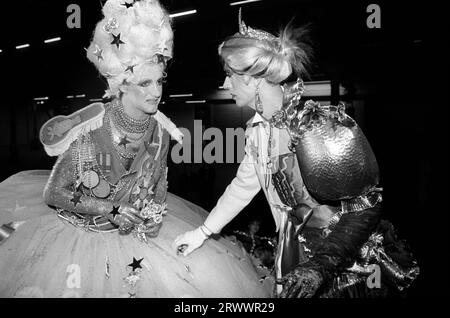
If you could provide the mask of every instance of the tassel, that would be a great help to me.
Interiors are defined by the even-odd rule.
[[[170,119],[161,112],[160,113],[159,109],[153,117],[162,125],[162,127],[166,129],[169,133],[178,143],[182,144],[183,134]]]

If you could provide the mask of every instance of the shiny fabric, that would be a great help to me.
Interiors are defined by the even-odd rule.
[[[219,199],[206,222],[207,227],[217,233],[221,230],[220,224],[225,225],[234,218],[251,200],[262,189],[269,204],[279,236],[277,254],[275,265],[276,279],[281,278],[283,274],[292,269],[299,261],[301,249],[296,242],[296,234],[300,225],[291,223],[292,213],[301,221],[312,209],[313,213],[308,223],[312,226],[326,227],[329,221],[338,209],[327,205],[321,205],[310,195],[303,182],[295,155],[290,146],[290,138],[289,131],[283,127],[276,127],[257,113],[248,123],[246,131],[246,138],[245,155],[233,180]],[[303,88],[301,81],[288,84],[282,87],[286,96],[284,102],[293,106],[298,104]],[[221,220],[216,222],[207,223],[209,219]],[[280,292],[281,286],[277,286],[277,293]],[[292,207],[293,202],[297,203],[297,206]],[[269,144],[270,135],[272,140]]]
[[[353,264],[333,274],[324,284],[315,296],[323,298],[362,298],[402,296],[402,292],[406,291],[418,276],[420,271],[417,261],[407,243],[399,238],[393,225],[389,221],[381,220],[367,241],[361,245],[359,251],[353,258]],[[327,242],[327,233],[321,230],[307,227],[303,232],[301,238],[306,257],[303,261],[305,264],[314,257]],[[380,279],[379,286],[370,285],[370,279]],[[379,277],[375,277],[378,271]]]
[[[287,213],[288,217],[283,232],[282,250],[281,259],[282,259],[280,271],[283,276],[293,269],[301,260],[306,259],[298,238],[302,228],[306,225],[305,220],[310,227],[323,228],[327,227],[331,218],[336,212],[331,206],[318,206],[314,204],[304,186],[296,158],[293,152],[279,156],[278,169],[272,176],[272,181],[280,198],[286,206],[292,207]]]
[[[296,152],[303,178],[308,189],[317,199],[329,201],[349,199],[366,194],[379,183],[379,171],[377,161],[370,145],[362,131],[353,119],[346,114],[343,105],[335,106],[321,106],[318,102],[307,101],[300,115],[299,123],[290,127],[296,136],[293,139],[296,144]]]
[[[385,252],[382,243],[384,233],[374,231],[380,219],[381,188],[376,188],[379,176],[377,162],[370,146],[362,132],[353,120],[345,114],[343,106],[331,106],[323,107],[311,101],[306,102],[304,108],[300,108],[299,96],[303,91],[301,83],[297,82],[286,87],[283,108],[272,117],[271,124],[275,127],[288,130],[290,137],[290,148],[294,153],[280,156],[277,169],[272,175],[272,181],[281,201],[292,209],[287,209],[287,216],[280,230],[279,259],[281,277],[307,267],[320,272],[324,281],[322,287],[314,296],[333,297],[343,297],[345,289],[347,296],[364,297],[380,297],[391,290],[401,291],[409,286],[419,274],[419,268],[412,254],[405,251],[403,255],[408,255],[409,263],[400,265],[399,260]],[[383,287],[388,289],[367,292],[366,281],[374,265],[380,266],[385,276]],[[308,191],[316,198],[326,202],[333,202],[334,206],[309,206],[305,204]],[[366,257],[355,257],[365,252]],[[400,244],[396,238],[393,244]],[[308,236],[311,232],[319,235]]]
[[[164,203],[167,190],[167,166],[166,162],[169,144],[169,135],[152,117],[150,125],[134,160],[130,162],[120,157],[113,145],[108,128],[111,124],[110,115],[112,104],[105,104],[106,111],[102,127],[79,137],[63,155],[61,155],[47,185],[48,195],[52,196],[51,200],[59,210],[59,216],[75,225],[86,226],[93,231],[110,231],[119,227],[107,220],[107,214],[112,211],[113,206],[125,203],[140,209],[154,202],[160,204]],[[110,186],[112,192],[104,198],[97,198],[94,191],[80,184],[83,173],[94,170],[98,176]],[[74,202],[74,198],[79,193],[80,197],[79,202]],[[91,154],[85,157],[84,153]],[[115,130],[111,130],[113,134]]]
[[[205,242],[202,248],[186,257],[178,257],[172,245],[175,238],[181,233],[195,229],[203,223],[208,214],[204,209],[168,192],[166,198],[168,212],[164,219],[159,235],[144,244],[131,235],[103,232],[98,233],[71,225],[56,216],[55,210],[45,204],[42,195],[44,187],[49,177],[50,171],[24,171],[12,176],[0,183],[0,224],[9,224],[16,228],[7,239],[0,242],[0,297],[45,297],[115,298],[130,297],[130,292],[137,298],[155,297],[168,298],[216,297],[227,298],[268,298],[270,290],[254,267],[252,261],[245,251],[230,241],[223,238],[212,239]],[[136,275],[130,275],[132,269],[129,265],[134,258],[143,259],[141,272]],[[135,286],[130,286],[134,279],[138,280]]]

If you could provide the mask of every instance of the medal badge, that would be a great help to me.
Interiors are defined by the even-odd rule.
[[[93,190],[94,195],[99,198],[107,198],[109,195],[111,191],[111,188],[107,181],[106,181],[102,179],[101,178],[98,184]]]
[[[87,188],[92,189],[96,187],[99,183],[100,179],[98,174],[94,171],[92,170],[90,170],[84,173],[83,172],[82,180],[82,184]]]

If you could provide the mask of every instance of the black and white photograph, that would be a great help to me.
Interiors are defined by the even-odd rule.
[[[163,311],[176,313],[253,312],[278,313],[284,303],[295,308],[314,298],[441,299],[448,289],[448,61],[447,46],[449,39],[443,6],[429,2],[288,0],[23,0],[3,2],[0,7],[0,64],[1,68],[0,133],[0,298],[125,298],[172,299]]]

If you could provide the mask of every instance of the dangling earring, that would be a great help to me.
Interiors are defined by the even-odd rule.
[[[256,111],[260,114],[263,114],[263,106],[260,98],[259,91],[259,84],[256,88],[255,97],[255,107]]]

